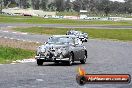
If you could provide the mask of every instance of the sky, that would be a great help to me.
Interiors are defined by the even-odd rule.
[[[124,2],[124,0],[110,0],[113,1]],[[74,1],[76,0],[72,0],[70,1]]]
[[[124,2],[124,0],[112,0],[110,1],[115,1]]]

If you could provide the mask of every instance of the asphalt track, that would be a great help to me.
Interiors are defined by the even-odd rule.
[[[105,25],[71,25],[57,24],[28,24],[24,23],[26,24],[22,23],[0,23],[0,27],[42,27],[55,28],[91,28],[104,29],[132,29],[132,26],[119,26]]]
[[[72,65],[74,66],[67,66],[64,64],[44,63],[44,65],[42,66],[37,66],[35,61],[30,63],[11,64],[1,65],[0,66],[0,88],[132,88],[132,83],[128,84],[87,84],[83,86],[79,86],[76,82],[76,75],[78,72],[77,70],[81,63],[77,62]],[[132,43],[130,42],[113,41],[107,40],[103,40],[89,39],[87,43],[84,43],[87,49],[88,53],[87,63],[81,66],[86,70],[87,74],[128,74],[132,75]],[[14,32],[10,31],[0,30],[0,37],[12,39],[14,39],[31,42],[39,42],[41,43],[46,42],[49,36],[45,35],[27,34],[28,33]]]

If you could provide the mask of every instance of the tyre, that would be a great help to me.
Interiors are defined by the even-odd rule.
[[[80,60],[81,64],[85,64],[86,62],[87,56],[85,54],[83,60]]]
[[[70,53],[69,57],[68,66],[71,66],[73,62],[73,57],[74,59],[73,54],[74,53]]]
[[[42,66],[43,65],[43,61],[39,59],[37,59],[37,64],[38,66]]]

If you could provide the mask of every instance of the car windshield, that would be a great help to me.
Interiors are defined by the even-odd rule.
[[[73,44],[73,39],[71,38],[58,37],[52,37],[48,39],[48,44]]]
[[[81,35],[83,33],[79,31],[76,31],[75,34],[77,35]]]
[[[80,31],[70,31],[69,34],[74,35],[79,35],[83,33]]]

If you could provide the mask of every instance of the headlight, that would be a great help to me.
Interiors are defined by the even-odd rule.
[[[44,48],[40,50],[42,53],[46,52],[46,48],[45,50]]]
[[[58,51],[58,53],[62,53],[62,49],[60,48],[56,51]]]
[[[46,49],[41,47],[38,47],[37,52],[37,53],[42,52],[42,53],[46,52]]]

